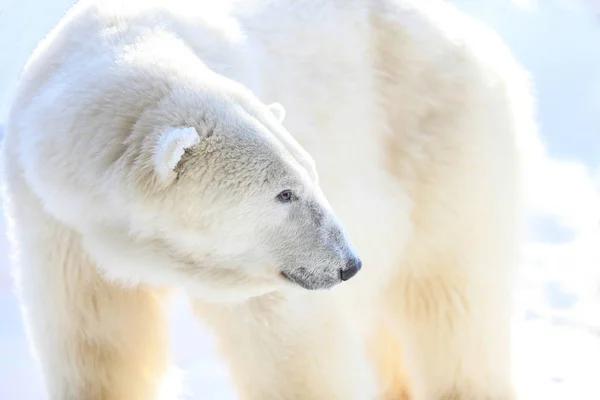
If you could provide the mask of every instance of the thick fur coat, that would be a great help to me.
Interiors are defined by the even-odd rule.
[[[215,333],[241,399],[390,400],[404,397],[419,400],[512,400],[510,320],[519,213],[519,148],[536,133],[528,78],[496,35],[443,1],[403,0],[321,0],[85,1],[74,7],[36,49],[23,73],[11,107],[3,151],[4,195],[25,322],[52,399],[113,399],[142,400],[158,398],[170,362],[163,304],[173,287],[187,290],[198,316]]]

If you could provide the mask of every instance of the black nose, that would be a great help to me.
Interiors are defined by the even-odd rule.
[[[340,277],[342,281],[346,281],[354,277],[361,268],[362,267],[362,263],[360,259],[355,257],[351,257],[348,261],[345,269],[341,269],[340,272]]]

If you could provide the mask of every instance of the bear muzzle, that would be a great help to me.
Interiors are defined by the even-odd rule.
[[[345,267],[337,270],[337,274],[321,274],[301,267],[293,271],[281,271],[280,274],[286,280],[295,284],[296,285],[308,290],[317,290],[328,289],[342,282],[347,281],[355,276],[359,272],[362,267],[362,261],[357,256],[351,256],[346,262]]]

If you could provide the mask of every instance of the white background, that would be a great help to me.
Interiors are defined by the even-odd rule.
[[[516,376],[521,400],[600,400],[600,38],[600,2],[592,0],[578,2],[565,0],[521,1],[517,4],[498,0],[455,0],[463,9],[480,18],[500,33],[521,63],[532,72],[537,91],[542,131],[548,150],[532,163],[533,177],[529,183],[529,218],[530,234],[524,250],[515,328],[517,369]],[[39,39],[52,27],[71,4],[72,0],[0,0],[0,106],[5,105],[22,66]],[[0,400],[44,400],[40,376],[29,355],[17,303],[12,291],[5,236],[0,233]],[[186,372],[186,387],[189,399],[235,399],[224,365],[215,354],[212,338],[191,317],[185,301],[179,297],[172,306],[175,364]],[[4,230],[4,223],[0,218],[0,229]],[[0,112],[0,128],[4,113]]]

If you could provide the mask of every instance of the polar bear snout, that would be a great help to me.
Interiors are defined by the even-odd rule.
[[[356,275],[362,267],[362,261],[357,256],[353,256],[349,258],[346,264],[346,268],[340,270],[340,278],[342,281],[346,281],[350,279]]]
[[[334,225],[319,234],[314,235],[310,240],[298,240],[297,244],[299,245],[287,262],[282,263],[280,274],[287,281],[308,290],[319,290],[331,288],[356,276],[362,267],[362,262],[344,231],[338,226]]]
[[[359,272],[362,267],[362,261],[353,253],[345,259],[345,265],[342,269],[329,266],[322,269],[315,269],[304,266],[297,266],[290,270],[281,270],[280,275],[288,281],[307,290],[315,290],[328,289],[352,278]]]

